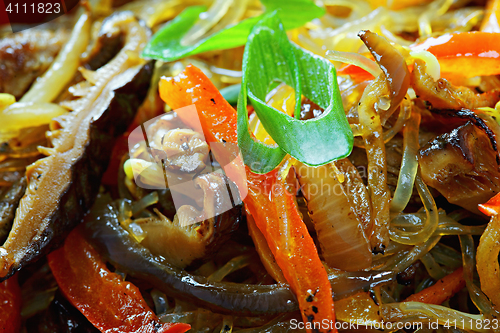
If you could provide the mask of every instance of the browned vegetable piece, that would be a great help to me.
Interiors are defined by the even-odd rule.
[[[368,238],[371,235],[373,226],[372,219],[373,213],[368,191],[365,185],[358,169],[359,165],[355,165],[347,158],[336,161],[335,164],[340,172],[344,175],[345,179],[343,183],[344,190],[347,194],[347,198],[352,209],[362,223],[364,231]],[[366,175],[366,166],[364,172]]]
[[[367,47],[379,65],[385,76],[385,78],[390,90],[391,104],[387,113],[390,115],[399,105],[405,96],[410,83],[410,75],[403,55],[395,48],[390,44],[388,40],[368,30],[361,30],[358,35]]]
[[[467,87],[456,87],[443,78],[436,81],[425,71],[426,67],[425,63],[421,60],[417,59],[415,62],[414,68],[411,74],[411,84],[417,96],[422,99],[429,102],[433,108],[440,109],[452,109],[459,110],[463,108],[467,108],[471,109],[488,106],[493,107],[500,99],[500,90],[494,90],[481,94],[477,94]]]
[[[110,17],[103,24],[104,29],[118,29],[124,32],[124,46],[110,62],[96,71],[86,71],[85,76],[89,85],[88,91],[82,98],[72,101],[74,111],[53,123],[50,137],[53,147],[45,150],[48,156],[35,162],[27,168],[27,176],[28,186],[17,210],[12,229],[5,243],[0,249],[0,278],[5,279],[27,264],[43,256],[60,243],[71,229],[79,223],[94,201],[100,185],[100,179],[107,166],[115,138],[126,130],[133,118],[135,112],[147,93],[152,72],[152,65],[140,59],[139,55],[150,35],[150,31],[129,12],[121,12]]]
[[[358,106],[359,122],[363,129],[362,133],[364,144],[366,148],[367,163],[367,180],[368,190],[370,194],[373,216],[373,231],[370,237],[371,248],[373,253],[383,253],[389,244],[389,232],[388,228],[390,220],[389,212],[390,204],[390,193],[387,183],[387,170],[385,146],[383,140],[383,133],[381,120],[376,110],[376,104],[379,100],[377,97],[387,89],[381,75],[371,83],[366,87],[360,100]]]
[[[439,136],[422,147],[419,152],[419,161],[423,180],[430,186],[436,189],[452,203],[479,214],[477,207],[478,203],[483,203],[500,191],[500,176],[498,150],[495,138],[498,126],[492,121],[485,121],[470,111],[459,111],[455,114],[470,120],[449,132]],[[491,127],[495,128],[494,132]]]
[[[106,29],[102,29],[100,32],[98,37],[89,54],[89,59],[84,66],[86,68],[94,70],[99,68],[109,62],[119,51],[123,46],[124,41],[124,37],[123,31],[117,30],[107,31]]]
[[[201,262],[217,251],[223,243],[229,239],[231,233],[236,230],[242,218],[242,206],[236,186],[224,176],[216,172],[200,175],[195,180],[195,185],[204,191],[203,210],[199,212],[194,206],[186,205],[179,207],[173,221],[168,220],[165,216],[137,219],[135,220],[142,228],[146,235],[145,239],[140,243],[156,255],[160,255],[173,265],[180,268]],[[233,204],[232,194],[238,196]],[[213,215],[220,212],[217,216],[213,217]]]
[[[68,37],[68,31],[60,30],[54,32],[46,30],[32,29],[28,30],[0,39],[0,93],[9,93],[19,98],[25,93],[36,78],[45,72],[57,55],[62,46]]]

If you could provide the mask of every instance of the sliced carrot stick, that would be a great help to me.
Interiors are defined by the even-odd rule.
[[[417,293],[410,296],[403,301],[406,302],[413,301],[420,302],[430,304],[434,304],[438,305],[442,303],[453,296],[458,291],[465,287],[465,280],[463,274],[463,269],[464,268],[460,267],[452,273],[446,276],[439,280],[433,285]]]

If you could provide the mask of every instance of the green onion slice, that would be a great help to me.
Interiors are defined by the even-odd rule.
[[[172,61],[180,59],[187,56],[209,51],[228,49],[244,45],[252,28],[263,16],[252,17],[226,28],[203,39],[192,45],[182,45],[181,41],[183,37],[198,20],[201,13],[206,11],[206,6],[193,6],[187,8],[173,20],[155,34],[145,47],[142,53],[142,57],[168,61]],[[283,14],[280,18],[287,29],[293,29],[301,26],[313,19],[322,16],[325,12],[324,8],[316,6],[312,0],[261,0],[262,4],[266,7],[266,11],[271,12],[275,10],[281,9]]]
[[[273,12],[264,16],[253,28],[246,45],[243,61],[243,76],[238,109],[238,142],[245,162],[254,172],[261,173],[268,172],[278,165],[286,153],[306,164],[313,166],[322,165],[349,155],[353,146],[353,135],[345,115],[337,82],[335,69],[329,61],[313,54],[289,42],[277,13]],[[293,118],[273,108],[265,103],[265,98],[272,84],[277,81],[281,81],[294,88],[296,95],[296,104]],[[265,129],[277,144],[277,146],[271,146],[255,141],[248,130],[246,107],[247,95]],[[326,110],[321,116],[304,121],[300,120],[300,105],[302,94]]]

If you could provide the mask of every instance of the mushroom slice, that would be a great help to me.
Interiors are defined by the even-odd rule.
[[[172,222],[157,210],[158,217],[137,219],[135,223],[139,224],[146,235],[141,244],[149,249],[153,254],[160,255],[173,265],[180,268],[195,265],[210,257],[229,238],[231,233],[236,230],[242,218],[242,206],[236,186],[222,174],[213,171],[213,173],[200,175],[195,179],[195,185],[203,189],[203,207],[201,211],[191,205],[183,205],[178,210]]]
[[[209,151],[209,147],[205,140],[203,135],[190,129],[184,129],[178,128],[176,129],[172,129],[161,135],[155,135],[154,140],[151,144],[152,148],[160,147],[161,150],[166,153],[168,164],[167,163],[168,168],[175,171],[188,172],[193,172],[205,169]]]

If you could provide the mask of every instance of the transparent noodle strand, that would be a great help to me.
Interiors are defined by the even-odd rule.
[[[448,10],[453,3],[453,0],[439,0],[429,4],[427,8],[423,14],[419,17],[418,22],[418,28],[420,37],[430,36],[432,33],[432,29],[431,22],[434,17],[439,17],[448,11]]]
[[[400,110],[398,117],[395,124],[389,129],[383,132],[383,137],[384,143],[388,143],[392,138],[402,130],[405,124],[409,119],[411,115],[411,111],[413,108],[412,103],[408,95],[407,95],[405,100],[401,103]],[[351,124],[351,129],[353,129],[354,136],[362,136],[363,133],[360,124]],[[364,142],[358,138],[354,138],[354,146],[361,148],[365,148]]]
[[[234,0],[216,0],[213,5],[209,8],[207,12],[202,13],[199,20],[184,36],[181,41],[181,45],[185,46],[194,44],[202,38],[204,34],[217,24],[227,12],[230,6],[233,4]]]
[[[412,264],[421,258],[433,248],[438,243],[441,238],[440,236],[432,236],[425,242],[415,246],[405,255],[401,258],[392,258],[386,262],[386,264],[378,269],[383,270],[392,270],[396,273],[402,272],[404,270]]]
[[[459,311],[440,305],[427,304],[419,302],[401,302],[399,303],[395,303],[383,304],[381,307],[381,314],[384,319],[391,322],[400,321],[425,322],[430,321],[435,322],[437,321],[440,325],[444,325],[452,323],[456,323],[457,328],[475,332],[490,332],[490,330],[484,328],[484,323],[487,318],[483,315],[475,315]]]
[[[420,230],[416,232],[403,231],[396,228],[392,228],[389,230],[391,239],[400,243],[411,245],[419,244],[425,242],[433,235],[437,228],[439,221],[438,210],[434,199],[427,186],[418,174],[417,174],[416,178],[417,190],[425,208],[426,214],[427,216],[426,221]]]
[[[404,210],[412,195],[414,183],[418,167],[418,160],[417,155],[419,147],[418,136],[419,138],[420,113],[415,108],[411,113],[410,120],[405,124],[403,133],[404,137],[403,155],[401,165],[401,169],[399,174],[398,181],[394,196],[391,202],[391,212],[400,212]]]
[[[462,235],[460,238],[464,271],[464,276],[468,292],[471,299],[478,309],[486,316],[492,318],[500,318],[500,314],[493,306],[487,297],[473,281],[473,276],[475,268],[476,258],[476,253],[473,239],[471,235]]]

